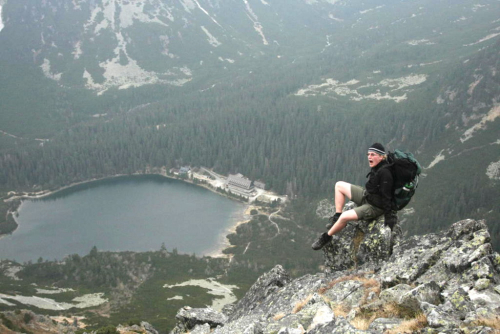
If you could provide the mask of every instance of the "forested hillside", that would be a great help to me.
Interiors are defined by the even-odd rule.
[[[241,173],[264,182],[274,190],[315,206],[318,200],[331,196],[336,179],[362,184],[367,171],[365,149],[376,140],[390,149],[400,148],[413,151],[426,169],[413,204],[414,213],[401,215],[410,234],[433,231],[462,218],[486,218],[496,239],[500,241],[499,216],[495,200],[499,198],[498,90],[499,52],[499,2],[485,0],[449,2],[351,1],[246,1],[242,2],[182,1],[175,5],[160,1],[138,1],[134,8],[127,1],[43,1],[7,1],[1,12],[5,26],[0,32],[0,73],[0,187],[1,191],[52,189],[78,181],[124,173],[133,173],[151,167],[204,166],[222,173]]]

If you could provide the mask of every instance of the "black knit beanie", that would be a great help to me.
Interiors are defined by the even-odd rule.
[[[385,155],[386,154],[385,149],[382,144],[378,143],[373,143],[368,150],[369,152],[371,151],[381,155]]]

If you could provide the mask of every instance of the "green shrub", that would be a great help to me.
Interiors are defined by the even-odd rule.
[[[106,326],[101,328],[96,331],[96,334],[119,334],[115,326]]]
[[[4,314],[0,314],[0,319],[4,325],[5,326],[9,329],[14,330],[14,325],[10,319],[6,318]]]
[[[25,312],[27,313],[24,313],[23,319],[25,324],[27,324],[33,319],[33,315],[31,313]]]
[[[136,325],[140,326],[141,322],[141,320],[137,319],[131,319],[128,321],[128,325],[131,326]]]

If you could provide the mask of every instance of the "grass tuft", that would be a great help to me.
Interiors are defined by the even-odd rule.
[[[309,302],[312,297],[312,295],[308,295],[304,300],[297,302],[293,310],[292,311],[293,314],[300,312],[305,305]]]
[[[357,329],[362,330],[367,330],[372,322],[379,317],[375,314],[373,314],[369,317],[363,316],[356,317],[351,321],[351,325]]]
[[[405,307],[394,302],[389,302],[391,303],[384,304],[382,308],[381,307],[381,312],[384,316],[389,318],[391,317],[398,318],[413,319],[418,317],[420,313],[418,313],[414,310],[410,308],[406,307]]]
[[[341,316],[345,318],[346,317],[347,317],[349,310],[345,305],[339,304],[334,304],[330,306],[335,316],[336,317]]]
[[[363,286],[367,289],[374,288],[378,289],[379,292],[380,290],[380,283],[376,280],[372,278],[367,278],[365,277],[367,273],[360,273],[362,274],[344,276],[334,280],[330,282],[325,286],[321,287],[318,291],[319,294],[323,294],[334,287],[336,285],[342,282],[353,280],[359,281],[363,283]]]
[[[473,322],[473,325],[476,326],[482,326],[489,327],[493,329],[500,330],[500,316],[495,316],[493,317],[481,317],[477,320]]]
[[[428,324],[426,316],[422,313],[419,313],[415,318],[408,320],[404,321],[399,325],[396,327],[385,332],[385,334],[411,333],[413,333],[426,327]]]
[[[285,318],[285,313],[281,312],[281,313],[276,314],[273,318],[274,321],[278,321],[281,320],[284,316]]]

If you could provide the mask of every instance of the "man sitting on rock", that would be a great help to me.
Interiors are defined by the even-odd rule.
[[[346,226],[348,221],[359,220],[369,220],[374,219],[383,214],[385,215],[385,224],[391,228],[397,223],[397,216],[392,214],[393,177],[389,168],[382,168],[387,165],[385,148],[379,143],[374,143],[368,150],[367,156],[369,165],[371,170],[367,177],[369,178],[364,188],[341,181],[337,182],[335,186],[335,204],[336,212],[334,216],[329,218],[329,223],[327,224],[328,232],[323,233],[316,242],[312,244],[313,250],[318,250],[324,247],[327,243],[331,241],[333,235],[339,232]],[[356,208],[342,212],[346,197],[354,202],[357,206]]]

